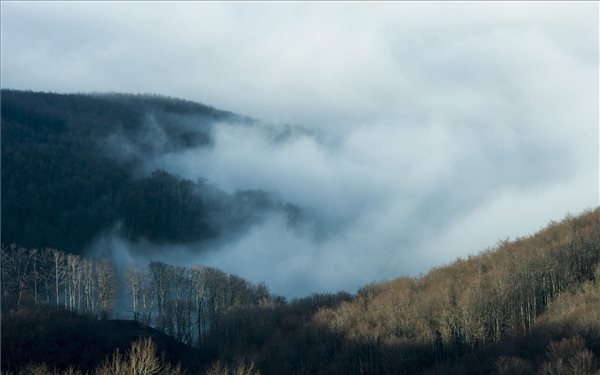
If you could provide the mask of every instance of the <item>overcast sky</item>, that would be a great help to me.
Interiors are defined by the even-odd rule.
[[[551,221],[599,205],[599,2],[315,3],[2,2],[1,36],[2,87],[63,92],[109,91],[162,94],[198,101],[276,124],[286,123],[312,130],[312,135],[297,135],[282,143],[272,143],[262,132],[223,124],[216,133],[215,147],[161,156],[148,162],[189,178],[204,177],[225,190],[259,188],[275,192],[284,199],[342,220],[345,227],[321,243],[291,231],[275,216],[240,239],[198,260],[258,281],[265,280],[274,291],[290,295],[345,289],[350,291],[370,280],[417,274],[461,256],[478,253],[501,239],[533,233]]]

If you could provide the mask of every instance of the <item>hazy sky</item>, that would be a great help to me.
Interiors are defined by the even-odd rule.
[[[216,132],[215,148],[163,155],[147,162],[190,178],[204,177],[224,190],[259,188],[272,191],[288,201],[309,207],[344,222],[344,227],[322,242],[289,230],[277,215],[239,239],[197,259],[256,281],[265,280],[275,292],[293,295],[340,289],[353,290],[367,281],[417,273],[496,244],[498,240],[532,233],[550,221],[599,205],[599,6],[598,2],[316,3],[1,2],[2,87],[63,92],[111,91],[170,95],[201,102],[278,124],[287,123],[312,130],[275,144],[261,131],[222,124]],[[109,239],[115,248],[132,246],[118,239]]]

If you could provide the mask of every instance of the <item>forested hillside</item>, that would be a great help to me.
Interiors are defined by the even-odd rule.
[[[146,163],[153,155],[212,146],[214,127],[223,121],[238,126],[257,126],[254,120],[195,103],[148,95],[88,94],[65,95],[2,90],[2,370],[23,374],[78,369],[93,374],[127,373],[142,356],[158,373],[261,374],[560,374],[579,375],[598,374],[600,350],[600,208],[567,218],[531,236],[503,242],[479,254],[435,269],[420,277],[405,277],[364,286],[356,293],[318,294],[290,301],[270,293],[267,287],[204,265],[174,266],[161,261],[116,266],[115,260],[85,256],[85,250],[98,235],[115,229],[122,238],[154,244],[191,244],[200,249],[224,238],[236,238],[273,213],[283,215],[291,227],[304,221],[309,209],[287,203],[268,191],[252,190],[225,192],[203,179],[191,181]]]
[[[55,247],[78,255],[100,234],[119,225],[125,238],[135,240],[143,238],[155,243],[188,243],[215,240],[224,235],[235,236],[261,220],[267,212],[281,212],[292,223],[300,219],[301,208],[281,201],[266,191],[246,190],[231,194],[222,191],[203,180],[190,181],[162,170],[146,170],[143,161],[155,154],[200,147],[210,147],[214,123],[231,122],[239,126],[251,126],[253,120],[204,105],[171,98],[143,95],[97,94],[60,94],[1,90],[2,190],[2,240],[5,244],[16,243],[26,247]]]
[[[53,343],[62,340],[60,326],[65,320],[40,318],[38,306],[58,308],[57,314],[67,314],[69,310],[83,314],[89,319],[110,318],[115,294],[103,294],[103,284],[124,289],[127,295],[127,313],[142,326],[150,325],[186,344],[197,362],[179,359],[192,374],[204,369],[218,375],[237,367],[243,373],[283,374],[597,374],[599,370],[600,346],[600,214],[599,208],[576,216],[569,216],[531,236],[501,243],[479,254],[433,270],[417,278],[402,278],[366,286],[356,294],[316,295],[288,302],[270,294],[266,288],[214,269],[198,266],[187,268],[152,262],[148,267],[132,265],[119,283],[107,261],[86,259],[54,250],[29,250],[15,246],[3,248],[2,303],[3,334],[2,345],[3,368],[17,371],[32,363],[44,362],[52,366],[79,365],[82,357],[101,352],[92,344],[82,346],[70,363],[57,362],[61,348]],[[36,339],[23,340],[21,332],[37,325]],[[19,362],[20,353],[29,351],[33,341],[37,349]],[[100,359],[95,362],[88,361],[85,370],[102,365]],[[50,345],[55,354],[44,356],[44,347]],[[147,333],[138,332],[137,337],[149,337]],[[125,346],[113,341],[112,348]],[[112,345],[106,343],[104,354]]]

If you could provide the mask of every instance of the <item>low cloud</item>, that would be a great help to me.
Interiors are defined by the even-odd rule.
[[[582,151],[565,147],[561,159],[556,161],[554,144],[539,143],[503,127],[483,129],[471,126],[454,126],[437,122],[429,124],[379,124],[353,128],[343,136],[311,133],[298,129],[277,135],[277,128],[257,122],[253,125],[221,122],[213,125],[211,144],[156,154],[144,160],[143,170],[163,169],[191,180],[204,179],[228,194],[247,189],[271,192],[282,201],[303,209],[307,225],[290,225],[289,219],[279,211],[270,212],[240,235],[225,237],[219,242],[155,249],[155,258],[178,264],[200,263],[218,267],[256,282],[265,281],[276,293],[288,296],[302,296],[313,292],[354,291],[369,281],[422,273],[431,267],[483,250],[504,238],[529,234],[539,229],[552,219],[560,219],[568,212],[577,212],[592,206],[597,193],[598,172],[587,165],[574,166],[568,162]],[[148,254],[148,244],[129,244],[135,254]],[[315,227],[326,235],[315,237]]]
[[[168,254],[216,266],[256,281],[266,281],[273,291],[291,296],[341,289],[352,291],[370,280],[422,273],[432,266],[485,249],[504,237],[525,235],[568,213],[599,205],[598,106],[598,3],[354,3],[350,4],[82,3],[2,3],[2,74],[4,87],[73,92],[82,91],[156,92],[195,100],[261,119],[252,124],[224,120],[211,123],[207,142],[174,147],[169,132],[149,135],[150,152],[131,143],[122,134],[113,139],[123,155],[138,155],[141,176],[160,168],[192,180],[202,178],[231,195],[237,190],[260,189],[274,194],[283,201],[306,209],[330,235],[316,238],[286,224],[282,213],[274,212],[240,236],[199,251],[188,245]],[[194,129],[194,118],[159,118],[147,121],[185,123],[184,129]],[[126,249],[143,245],[122,240],[115,233],[98,242],[113,238]]]

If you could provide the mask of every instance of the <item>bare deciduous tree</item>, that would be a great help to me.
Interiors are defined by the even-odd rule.
[[[110,261],[102,260],[96,264],[96,269],[97,291],[99,312],[102,319],[106,319],[109,317],[115,301],[116,291],[116,270],[114,266]]]

